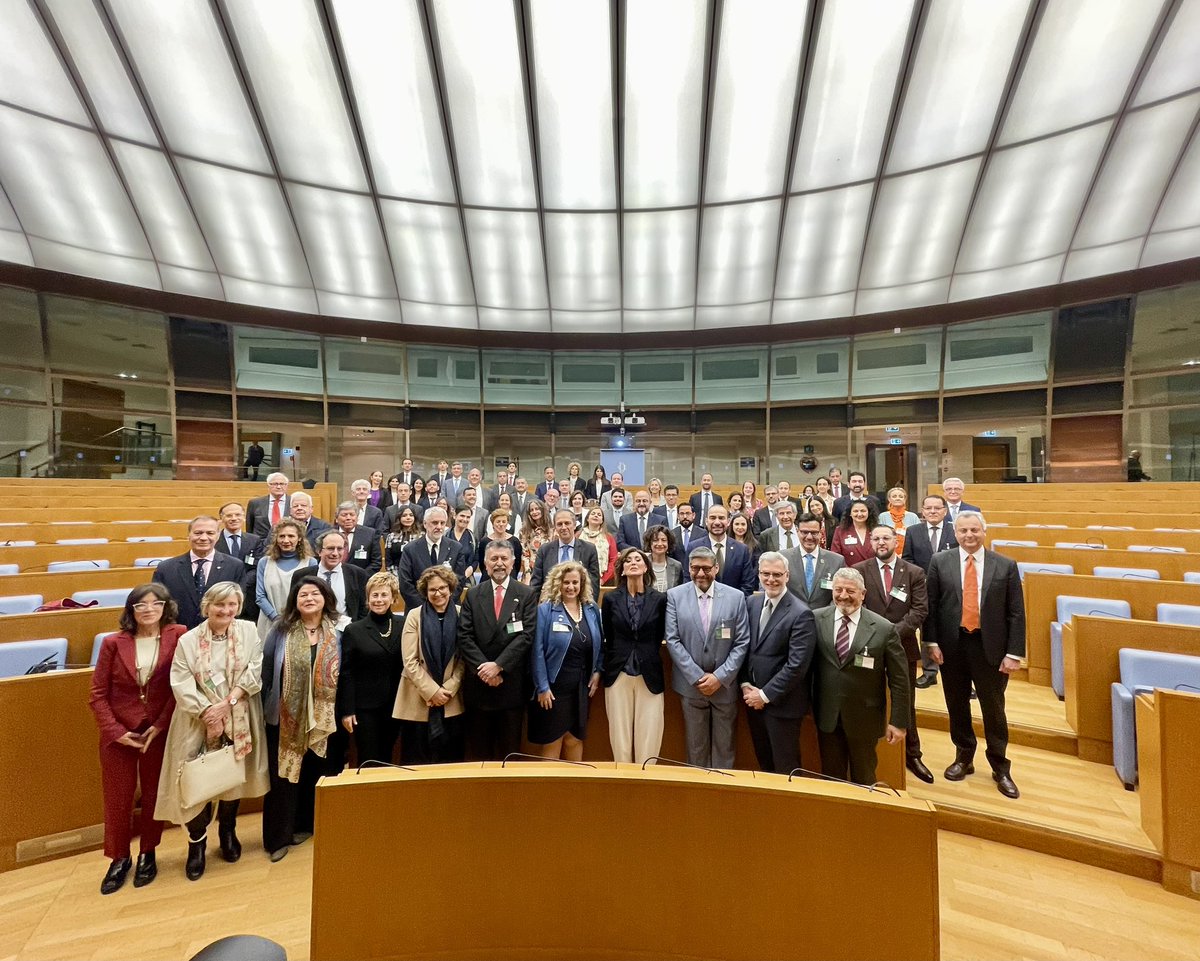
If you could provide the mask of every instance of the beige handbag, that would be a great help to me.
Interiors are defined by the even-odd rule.
[[[245,782],[244,762],[235,757],[235,749],[233,743],[227,743],[213,750],[202,745],[200,753],[180,764],[178,777],[180,802],[184,808],[194,807],[216,798]]]

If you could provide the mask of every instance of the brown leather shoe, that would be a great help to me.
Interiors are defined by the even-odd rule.
[[[949,766],[948,766],[944,773],[945,778],[950,781],[963,781],[965,777],[974,773],[975,769],[972,762],[957,760]]]
[[[1010,799],[1019,799],[1020,793],[1016,785],[1009,775],[993,773],[993,780],[996,782],[999,792]]]
[[[920,780],[926,783],[933,784],[935,779],[933,774],[920,758],[912,758],[907,760],[906,765],[908,770],[916,777]]]

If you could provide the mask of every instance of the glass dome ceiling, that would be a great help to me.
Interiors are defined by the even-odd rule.
[[[157,290],[327,316],[416,326],[540,332],[648,332],[796,323],[964,301],[1200,256],[1200,0],[345,0],[0,0],[0,260]]]

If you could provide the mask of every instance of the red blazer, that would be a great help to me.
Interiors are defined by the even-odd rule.
[[[102,748],[110,745],[126,733],[152,725],[165,736],[176,703],[170,683],[171,666],[179,638],[188,630],[183,624],[173,624],[162,628],[158,658],[147,685],[147,704],[140,701],[136,665],[136,643],[133,634],[123,631],[108,635],[103,639],[93,677],[90,701],[100,732]]]
[[[874,554],[869,541],[869,533],[865,544],[853,527],[846,529],[839,525],[834,532],[832,543],[829,549],[833,552],[840,554],[845,558],[846,566],[852,566],[872,558]],[[846,543],[847,538],[853,538],[858,543]]]

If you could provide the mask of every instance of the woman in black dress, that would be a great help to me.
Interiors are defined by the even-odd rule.
[[[342,659],[337,691],[337,714],[343,727],[355,738],[358,762],[373,761],[391,762],[398,730],[392,711],[402,671],[400,644],[404,615],[392,613],[392,607],[399,594],[398,581],[389,571],[375,573],[366,583],[368,612],[365,617],[346,626],[342,636]]]
[[[572,561],[554,566],[543,588],[531,660],[537,698],[529,704],[528,738],[543,757],[581,760],[587,731],[588,703],[600,687],[602,636],[600,612],[593,600],[590,578],[582,564]]]

